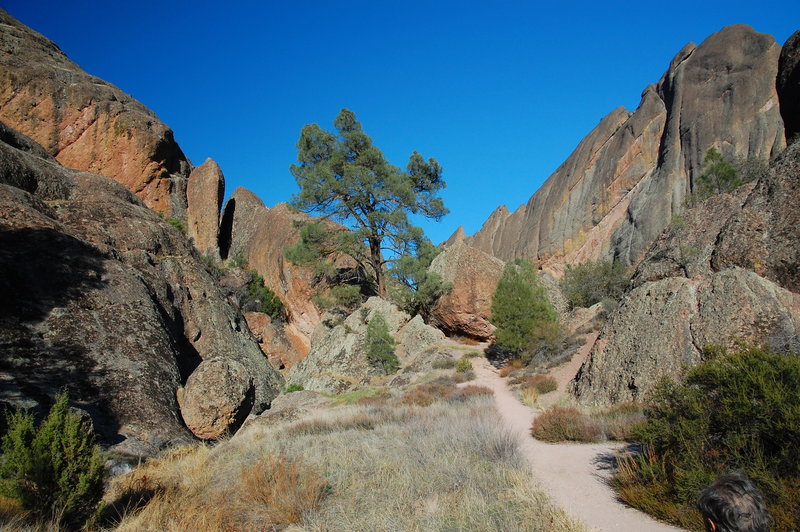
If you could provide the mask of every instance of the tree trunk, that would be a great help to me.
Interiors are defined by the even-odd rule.
[[[381,249],[381,239],[369,239],[370,253],[370,261],[374,271],[379,297],[386,299],[386,291],[384,273],[382,268],[383,266],[383,261]]]

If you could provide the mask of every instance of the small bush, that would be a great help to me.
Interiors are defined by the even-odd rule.
[[[361,304],[362,298],[361,287],[357,285],[341,284],[331,288],[329,296],[333,301],[333,303],[347,309],[352,309]]]
[[[178,219],[172,218],[168,218],[167,223],[179,230],[184,236],[187,234],[186,229],[182,221]]]
[[[535,388],[538,393],[542,395],[558,390],[558,384],[555,378],[546,375],[536,374],[526,378],[524,386]]]
[[[599,427],[584,414],[572,407],[554,407],[547,410],[535,418],[532,425],[531,434],[538,439],[549,442],[572,441],[579,441],[583,442],[598,441],[600,437]]]
[[[498,373],[501,378],[504,378],[508,376],[513,372],[520,369],[524,366],[524,362],[520,359],[511,359],[502,367],[500,369]]]
[[[87,430],[79,416],[69,410],[67,393],[60,393],[46,419],[36,428],[31,414],[19,410],[8,418],[8,431],[2,441],[3,460],[0,464],[0,490],[3,494],[17,499],[26,511],[41,518],[48,518],[53,515],[60,515],[63,523],[79,528],[93,515],[103,493],[104,470],[100,449],[94,443],[92,434]]]
[[[463,373],[472,370],[472,364],[469,358],[461,357],[455,364],[455,371],[458,373]]]
[[[293,383],[288,385],[285,391],[286,394],[304,390],[304,386],[300,384]]]
[[[589,307],[599,302],[603,302],[606,307],[614,305],[610,302],[605,303],[604,300],[618,301],[622,296],[629,281],[629,275],[626,269],[618,262],[606,261],[589,261],[576,265],[568,265],[560,284],[561,288],[572,307]]]
[[[456,359],[449,357],[446,358],[438,359],[432,363],[432,369],[450,369],[455,367],[456,363]]]
[[[265,285],[264,278],[254,271],[251,271],[251,278],[247,285],[246,289],[247,301],[256,303],[258,311],[268,314],[272,320],[279,320],[283,318],[285,313],[285,308],[281,300],[269,287]],[[247,306],[246,302],[243,306]]]
[[[376,312],[368,324],[365,338],[367,358],[372,365],[377,368],[387,375],[396,372],[399,367],[399,361],[394,350],[394,340],[389,333],[388,327],[382,315]]]
[[[463,372],[459,373],[455,373],[454,378],[456,383],[460,384],[461,383],[467,382],[475,379],[475,372],[470,370]]]

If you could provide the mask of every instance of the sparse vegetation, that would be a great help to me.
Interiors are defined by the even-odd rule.
[[[459,373],[463,373],[472,370],[472,364],[469,358],[463,356],[455,363],[455,371]]]
[[[375,312],[367,326],[365,338],[365,345],[366,357],[373,366],[379,369],[386,375],[396,372],[399,367],[399,361],[395,353],[394,347],[395,343],[389,332],[389,330],[385,320],[380,313]]]
[[[495,334],[495,347],[500,350],[520,359],[527,363],[534,362],[542,362],[559,351],[563,337],[558,321],[558,315],[549,301],[545,290],[539,282],[535,266],[526,260],[506,265],[493,297],[490,322],[497,327]]]
[[[293,383],[288,385],[285,391],[286,394],[304,390],[304,389],[303,385],[295,383]]]
[[[279,320],[283,319],[285,312],[285,308],[282,302],[272,289],[265,285],[264,278],[255,271],[250,271],[251,277],[246,287],[246,300],[242,306],[247,307],[249,302],[254,303],[258,311],[269,315],[272,320]]]
[[[773,353],[764,348],[742,346],[735,354],[717,346],[705,350],[706,361],[688,372],[683,385],[664,380],[657,388],[645,409],[647,421],[635,430],[635,439],[644,445],[644,453],[624,459],[614,484],[623,500],[635,507],[681,526],[697,529],[699,521],[693,507],[695,493],[723,472],[735,469],[744,471],[764,491],[769,509],[775,519],[775,531],[787,531],[800,528],[800,515],[795,511],[800,505],[800,394],[800,356]]]
[[[549,442],[575,441],[584,442],[599,442],[608,440],[623,441],[629,441],[633,436],[633,431],[636,425],[644,419],[641,406],[635,403],[622,403],[622,404],[588,413],[583,412],[575,407],[565,407],[555,406],[548,409],[535,418],[530,432],[535,438]]]
[[[560,284],[565,296],[573,307],[589,307],[599,302],[606,300],[618,301],[622,296],[630,278],[628,271],[618,262],[598,260],[599,261],[589,261],[575,265],[568,265]]]
[[[168,218],[166,221],[172,226],[179,230],[185,237],[187,233],[186,229],[183,223],[180,219],[172,218]]]
[[[307,530],[506,530],[562,532],[582,530],[540,492],[536,491],[518,448],[518,438],[501,426],[486,389],[475,387],[458,388],[446,380],[424,386],[435,398],[422,409],[413,402],[375,406],[353,405],[328,410],[310,419],[262,428],[258,426],[215,448],[199,445],[172,451],[151,461],[133,473],[113,480],[109,501],[120,511],[120,530],[280,530],[292,524]]]
[[[67,393],[60,393],[46,418],[37,428],[32,414],[22,411],[15,412],[8,417],[8,430],[2,441],[2,460],[0,464],[0,492],[5,496],[17,500],[24,511],[39,520],[53,519],[69,527],[79,528],[92,517],[103,494],[104,469],[100,448],[94,444],[93,436],[79,416],[69,409]]]

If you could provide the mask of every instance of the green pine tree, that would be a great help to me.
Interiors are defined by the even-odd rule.
[[[399,367],[399,362],[394,349],[395,343],[389,332],[388,326],[381,313],[375,312],[368,324],[367,328],[365,341],[366,345],[366,356],[370,363],[387,375],[396,372]]]
[[[553,327],[558,325],[558,315],[550,303],[545,290],[539,283],[535,266],[527,261],[519,261],[518,265],[510,262],[506,265],[493,297],[490,322],[497,328],[495,332],[495,346],[502,350],[524,359],[529,358],[536,349],[539,342],[550,341],[553,334]]]

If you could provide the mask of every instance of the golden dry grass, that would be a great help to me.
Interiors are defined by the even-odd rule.
[[[535,488],[527,466],[518,449],[519,439],[501,426],[488,390],[475,386],[460,388],[444,382],[428,384],[416,392],[429,394],[433,400],[424,408],[415,402],[392,401],[376,405],[353,404],[336,407],[310,418],[268,427],[258,426],[214,447],[199,445],[177,450],[149,462],[131,474],[114,480],[110,497],[125,501],[125,494],[144,497],[120,513],[119,531],[247,530],[281,530],[295,525],[307,531],[338,530],[358,531],[505,530],[565,532],[582,529]]]

